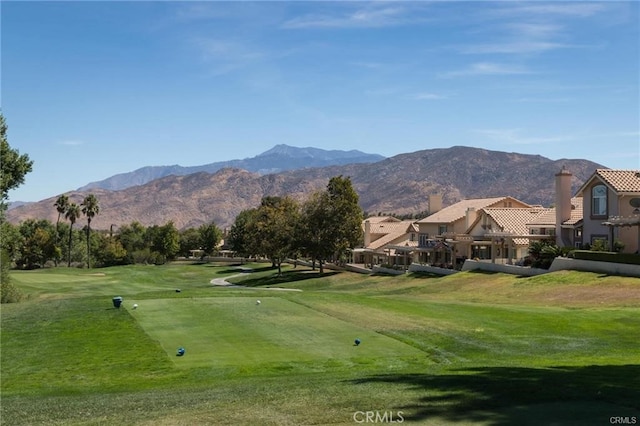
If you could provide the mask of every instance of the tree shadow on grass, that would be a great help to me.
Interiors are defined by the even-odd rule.
[[[353,381],[356,385],[376,383],[382,383],[404,387],[410,390],[409,395],[423,395],[411,398],[398,410],[403,410],[405,419],[410,422],[438,423],[475,422],[492,425],[609,425],[611,417],[634,417],[640,424],[640,365],[599,366],[594,365],[581,367],[524,368],[520,367],[492,367],[458,370],[450,374],[382,375],[373,376]]]
[[[321,274],[319,272],[310,270],[301,270],[297,271],[293,270],[283,271],[282,275],[278,276],[276,272],[273,276],[265,277],[247,278],[238,283],[244,286],[253,287],[263,287],[300,282],[311,279],[324,278],[340,273],[339,272],[333,271],[325,272]]]
[[[230,274],[251,273],[262,272],[272,270],[277,272],[277,268],[270,265],[268,266],[263,266],[258,268],[254,268],[241,265],[237,264],[239,265],[233,267],[229,267],[223,270],[217,271],[221,274]]]

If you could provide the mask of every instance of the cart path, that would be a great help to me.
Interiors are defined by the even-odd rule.
[[[250,268],[239,267],[242,271],[242,273],[237,274],[225,277],[226,278],[215,278],[210,281],[211,284],[215,286],[233,288],[239,289],[256,290],[266,290],[289,291],[296,291],[301,292],[301,289],[297,289],[274,287],[250,287],[238,285],[233,284],[227,281],[227,279],[243,275],[243,274],[252,272],[253,270]]]

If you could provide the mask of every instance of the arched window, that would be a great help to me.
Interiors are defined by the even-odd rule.
[[[605,185],[597,185],[592,188],[592,209],[591,214],[594,216],[607,216],[607,189]]]

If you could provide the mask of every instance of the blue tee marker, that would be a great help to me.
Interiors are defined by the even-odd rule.
[[[177,352],[177,356],[183,356],[185,352],[185,349],[182,347],[180,347]]]
[[[359,345],[361,342],[361,340],[357,338],[356,340],[355,338],[354,344],[355,342],[355,346],[359,346]]]

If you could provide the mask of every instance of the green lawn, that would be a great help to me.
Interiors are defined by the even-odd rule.
[[[229,279],[248,288],[211,286],[211,279],[238,274],[237,269],[228,266],[178,264],[161,266],[133,266],[88,270],[63,268],[11,273],[14,284],[30,296],[26,302],[1,306],[1,425],[176,425],[217,424],[244,425],[355,424],[368,412],[404,423],[498,425],[525,424],[610,424],[610,417],[640,418],[640,287],[639,279],[574,272],[562,272],[529,278],[470,272],[442,278],[420,275],[390,277],[328,272],[322,275],[304,268],[286,268],[282,278],[263,265],[252,265],[256,271]],[[124,297],[121,309],[113,308],[112,296]],[[278,291],[272,287],[288,287],[303,290],[298,292]],[[187,349],[183,357],[175,356],[178,346]]]
[[[422,354],[420,350],[367,328],[317,311],[281,297],[262,297],[260,306],[256,304],[256,297],[222,297],[139,300],[131,300],[126,307],[136,302],[140,307],[130,312],[151,338],[159,342],[176,365],[182,367],[207,367],[212,368],[235,367],[252,374],[278,369],[320,371],[333,367],[376,363],[382,366],[408,357],[417,358]],[[184,347],[188,352],[188,356],[176,357],[177,347]],[[366,343],[356,347],[354,343],[356,338]]]

